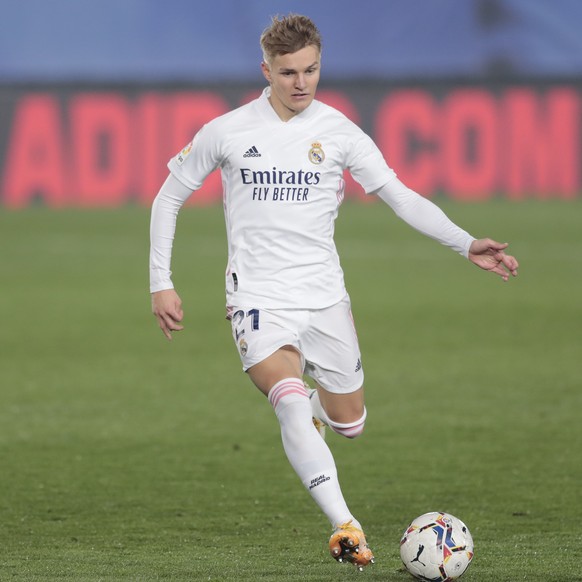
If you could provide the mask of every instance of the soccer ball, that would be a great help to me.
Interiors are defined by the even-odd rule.
[[[466,571],[472,560],[474,553],[474,547],[472,537],[466,525],[459,519],[449,514],[441,512],[431,512],[422,515],[415,519],[404,532],[400,542],[400,552],[401,558],[407,570],[417,579],[426,581],[443,582],[456,580]]]

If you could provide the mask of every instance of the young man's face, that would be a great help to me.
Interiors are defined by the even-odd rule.
[[[270,64],[263,62],[261,66],[264,75],[271,86],[271,103],[276,112],[283,121],[287,121],[297,114],[305,110],[313,101],[320,76],[320,53],[316,46],[310,45],[294,53],[275,56]]]

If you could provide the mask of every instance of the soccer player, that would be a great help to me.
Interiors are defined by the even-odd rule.
[[[169,175],[152,205],[150,271],[153,312],[166,338],[182,329],[183,307],[171,280],[170,263],[177,215],[182,205],[216,167],[221,169],[228,248],[226,276],[227,313],[244,371],[273,407],[279,422],[285,454],[302,482],[333,526],[329,549],[335,560],[352,562],[359,570],[374,560],[360,524],[350,510],[342,494],[332,453],[317,428],[323,425],[352,440],[363,432],[366,418],[361,357],[348,296],[334,241],[334,222],[344,195],[343,171],[347,168],[368,194],[377,196],[391,207],[398,216],[414,228],[455,250],[473,263],[506,279],[517,275],[518,261],[504,252],[507,245],[488,239],[477,240],[450,221],[436,205],[407,188],[389,167],[371,138],[336,110],[314,99],[320,76],[321,42],[319,31],[308,17],[293,14],[274,18],[260,38],[263,53],[262,72],[268,84],[259,99],[208,122],[182,151],[169,161]],[[304,384],[304,376],[313,379],[314,390]]]

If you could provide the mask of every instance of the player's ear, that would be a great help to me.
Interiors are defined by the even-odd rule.
[[[269,66],[265,61],[261,61],[261,69],[264,76],[269,83],[271,83],[271,73],[269,67]]]

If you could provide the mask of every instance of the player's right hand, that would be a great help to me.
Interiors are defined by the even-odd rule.
[[[157,319],[160,328],[168,340],[172,340],[172,331],[180,331],[184,328],[180,323],[183,318],[182,301],[174,289],[169,289],[156,292],[151,294],[152,298],[152,312]]]

